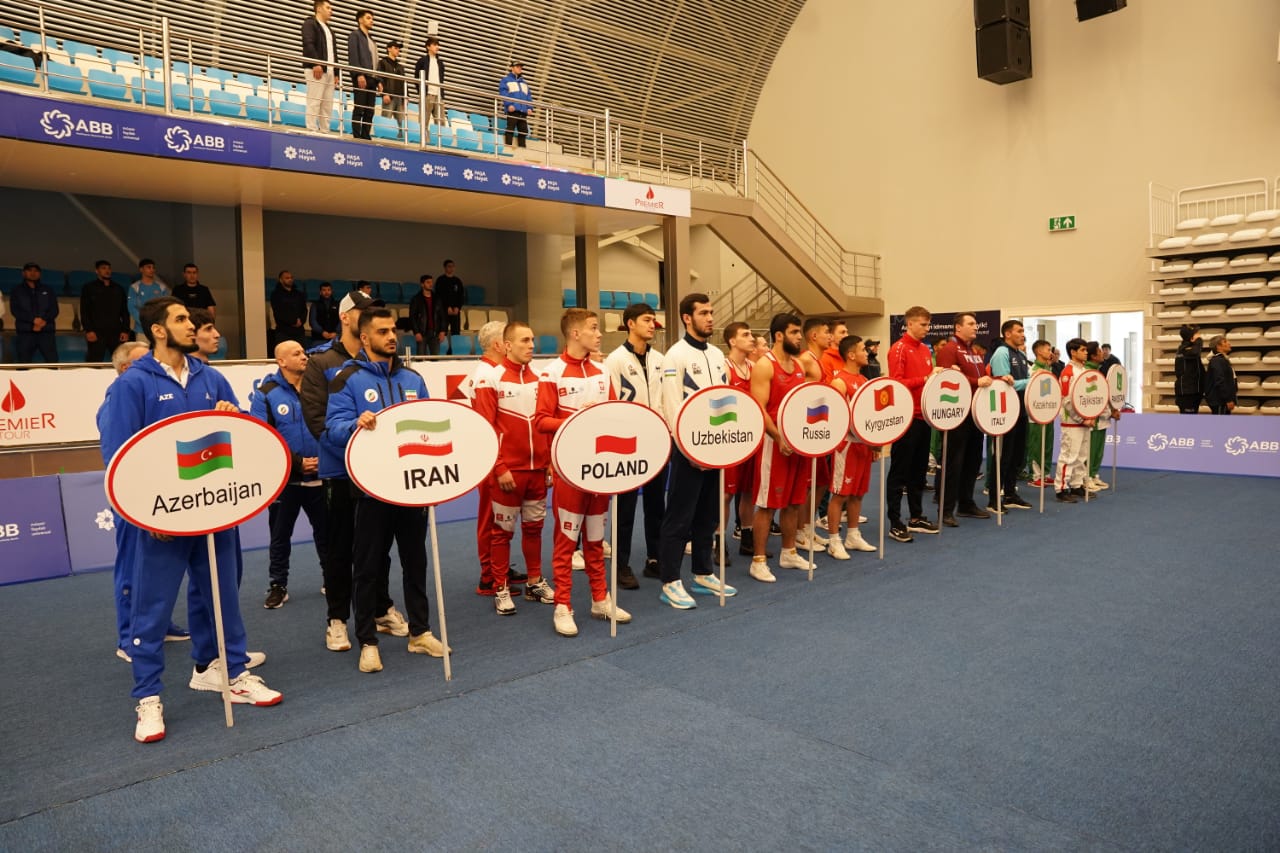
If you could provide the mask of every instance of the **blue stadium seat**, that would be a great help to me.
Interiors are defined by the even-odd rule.
[[[575,289],[564,289],[562,292],[562,307],[567,308],[577,307],[577,294]]]
[[[63,39],[63,48],[73,63],[79,55],[86,55],[94,58],[98,58],[98,47],[70,39]]]
[[[0,293],[8,295],[17,286],[22,282],[23,278],[21,269],[14,267],[0,267]]]
[[[649,292],[643,294],[643,301],[656,311],[659,307],[659,296],[655,293],[647,293]]]
[[[189,80],[191,76],[191,64],[185,61],[173,61],[171,65],[173,74]]]
[[[628,305],[628,298],[629,294],[626,292],[614,291],[612,294],[612,307],[617,310],[624,310]]]
[[[224,360],[227,358],[228,346],[228,341],[227,337],[223,336],[219,339],[217,351],[209,357],[212,360]]]
[[[54,269],[41,269],[41,281],[45,284],[50,287],[58,294],[64,293],[66,286],[66,272]]]
[[[204,76],[210,79],[218,81],[220,85],[224,85],[229,80],[235,79],[234,73],[216,67],[210,66],[205,69]]]
[[[613,293],[610,291],[602,291],[599,292],[600,309],[610,309],[614,307],[613,302]]]
[[[154,78],[156,74],[163,74],[163,61],[158,57],[143,55],[143,67],[147,73],[147,76]]]
[[[469,121],[469,115],[463,111],[455,109],[446,109],[446,120],[450,122],[454,120]]]
[[[628,295],[628,305],[642,303],[644,302],[644,297],[642,293],[638,292],[630,292]]]
[[[19,34],[19,41],[25,46],[29,48],[40,48],[42,42],[40,34],[36,32],[23,32]],[[56,40],[51,38],[48,41],[48,46],[52,47],[56,44]]]
[[[60,361],[70,363],[85,361],[87,353],[87,342],[84,337],[78,334],[57,334],[55,338],[55,345]]]
[[[412,333],[402,333],[397,334],[398,351],[402,354],[415,354],[416,350],[416,339]]]
[[[209,109],[215,115],[225,117],[237,118],[241,117],[242,109],[242,102],[238,94],[221,90],[214,90],[209,93]]]
[[[463,127],[454,128],[456,147],[461,150],[480,151],[482,147],[479,133],[472,129]]]
[[[373,136],[378,139],[397,140],[399,133],[399,128],[394,119],[388,116],[376,115],[373,118]]]
[[[17,35],[13,29],[7,26],[0,26],[0,41],[8,41],[12,42],[17,41]]]
[[[146,77],[135,77],[130,80],[133,100],[142,105],[145,97],[145,106],[164,107],[164,98],[163,81]]]
[[[287,126],[300,127],[306,128],[306,108],[305,103],[291,100],[279,100],[275,102],[279,111],[280,123]]]
[[[339,279],[332,279],[332,284],[335,298],[340,300],[344,296],[355,289],[355,282],[351,280]]]
[[[488,304],[486,294],[483,287],[476,285],[466,285],[466,304],[474,306]]]
[[[44,65],[50,91],[61,92],[75,94],[84,94],[84,83],[83,72],[75,66],[51,60],[47,60]]]
[[[123,288],[129,287],[133,281],[133,276],[126,273],[117,271],[112,273],[111,278],[112,281],[118,284]]]
[[[557,338],[553,335],[538,335],[535,348],[538,354],[551,355],[556,353],[558,349],[558,343]]]
[[[242,83],[251,86],[254,90],[254,94],[265,96],[266,92],[261,91],[266,81],[261,76],[242,72],[236,75],[236,79]]]
[[[199,88],[193,88],[186,84],[174,82],[171,87],[174,109],[180,111],[192,111],[192,94],[194,91],[194,111],[207,113],[208,109],[205,92]]]
[[[502,146],[498,138],[493,132],[482,130],[478,132],[480,144],[479,150],[483,153],[492,154],[499,153]]]
[[[245,115],[247,119],[265,123],[269,123],[272,118],[272,109],[269,101],[264,97],[253,95],[245,95]]]
[[[406,122],[406,129],[407,141],[412,145],[418,145],[421,141],[421,128],[416,120],[411,119]]]
[[[0,51],[0,82],[4,82],[28,86],[36,86],[36,72],[32,60],[6,52]]]
[[[441,128],[434,124],[428,124],[428,144],[433,147],[438,146],[444,148],[450,148],[454,147],[454,134],[452,129],[447,127]]]
[[[473,339],[468,335],[451,335],[448,337],[450,354],[457,355],[468,355],[473,354]]]
[[[471,113],[469,117],[473,129],[480,131],[488,131],[492,130],[492,125],[490,117],[482,114],[475,113]]]
[[[95,271],[85,270],[72,270],[67,273],[67,292],[71,295],[78,296],[84,285],[97,280],[97,275]]]

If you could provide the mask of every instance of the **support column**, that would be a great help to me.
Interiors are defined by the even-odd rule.
[[[537,335],[551,335],[558,340],[560,335],[559,326],[561,315],[561,253],[563,249],[563,239],[560,235],[530,234],[525,236],[525,274],[527,282],[527,320]]]
[[[679,316],[678,306],[681,296],[691,290],[691,255],[690,222],[688,218],[670,216],[663,218],[662,227],[664,259],[661,301],[665,315],[663,322],[666,329],[677,330],[684,328]]]
[[[600,304],[599,288],[599,238],[594,235],[575,235],[574,239],[575,253],[574,257],[577,303],[578,307],[598,308]]]
[[[241,325],[244,335],[245,358],[262,359],[268,357],[267,346],[267,319],[265,303],[269,300],[271,294],[263,292],[265,272],[265,242],[263,224],[263,211],[261,205],[240,205],[237,209],[237,220],[240,263]]]

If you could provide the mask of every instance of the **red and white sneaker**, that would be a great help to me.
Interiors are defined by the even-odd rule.
[[[265,683],[261,677],[251,673],[246,669],[241,675],[231,681],[230,685],[232,702],[242,704],[249,704],[261,707],[272,706],[280,703],[283,697],[280,692],[270,689]]]
[[[165,727],[163,717],[163,706],[160,701],[160,697],[156,695],[141,699],[136,707],[137,719],[134,738],[138,743],[150,743],[165,739]]]

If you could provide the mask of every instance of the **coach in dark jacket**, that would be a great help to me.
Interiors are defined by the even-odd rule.
[[[112,267],[108,261],[100,260],[95,263],[96,279],[83,285],[80,297],[80,319],[87,344],[86,363],[109,361],[116,346],[132,338],[131,321],[127,304],[127,295],[122,287],[111,279]]]
[[[1214,414],[1230,414],[1237,405],[1237,381],[1235,372],[1228,358],[1231,351],[1231,344],[1224,336],[1219,335],[1209,341],[1213,352],[1208,364],[1206,379],[1205,400]]]
[[[409,319],[416,343],[416,354],[421,355],[437,355],[443,338],[446,322],[443,302],[434,294],[432,276],[425,274],[420,278],[421,290],[410,300],[409,311]]]
[[[380,87],[374,72],[378,50],[371,34],[373,23],[373,13],[368,10],[361,10],[356,14],[357,28],[349,33],[347,43],[347,63],[358,70],[348,70],[353,91],[352,136],[358,139],[370,139],[376,94]]]
[[[1174,386],[1175,400],[1180,413],[1191,414],[1197,413],[1205,390],[1205,370],[1202,360],[1203,344],[1199,327],[1195,325],[1183,325],[1180,330],[1182,340],[1175,357],[1175,382]]]

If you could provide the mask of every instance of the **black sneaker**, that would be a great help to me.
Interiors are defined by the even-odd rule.
[[[1007,507],[1017,509],[1031,509],[1033,506],[1019,495],[1013,495],[1004,497],[1003,504]]]
[[[922,517],[911,519],[906,526],[909,531],[930,534],[938,534],[938,528],[935,524]]]
[[[272,583],[270,587],[264,603],[264,608],[269,609],[277,609],[281,607],[283,603],[287,602],[289,598],[286,587]]]
[[[733,530],[732,537],[735,539],[741,539],[742,529],[740,525],[735,525]]]
[[[975,504],[965,507],[961,507],[957,510],[956,515],[964,517],[983,519],[989,518],[991,514]]]
[[[1056,491],[1056,500],[1060,502],[1069,503],[1076,503],[1077,499],[1071,492],[1070,490]]]
[[[508,585],[525,584],[528,579],[527,573],[520,572],[510,569],[508,576]],[[516,591],[512,591],[513,595],[517,594]]]
[[[649,557],[646,561],[642,574],[645,577],[657,579],[661,578],[658,561]]]
[[[948,527],[954,528],[959,526],[958,522],[952,513],[949,512],[942,515],[942,524]]]
[[[769,536],[781,536],[781,529],[776,521],[770,523]]]
[[[1083,486],[1075,487],[1070,489],[1070,493],[1078,498],[1085,498],[1086,494],[1085,490]]]
[[[913,538],[907,527],[900,522],[892,524],[889,530],[889,536],[893,539],[900,542],[907,543],[912,542]]]
[[[632,590],[639,588],[639,583],[629,566],[623,566],[618,569],[617,579],[617,583],[620,588]]]

